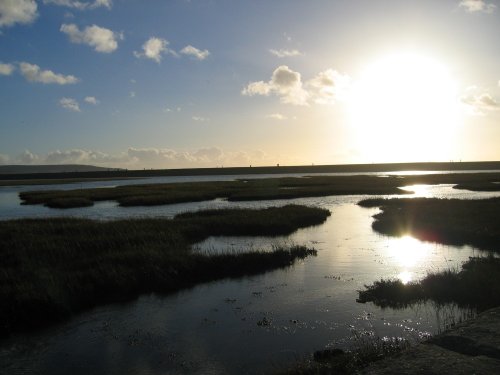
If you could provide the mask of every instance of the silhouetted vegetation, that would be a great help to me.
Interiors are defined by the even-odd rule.
[[[58,208],[64,208],[63,202],[75,203],[78,198],[83,203],[107,200],[115,200],[122,206],[141,206],[158,205],[209,200],[217,198],[225,198],[232,201],[265,200],[352,194],[402,194],[407,193],[397,188],[401,184],[399,179],[395,177],[381,178],[373,176],[316,176],[304,178],[277,178],[228,181],[200,182],[161,184],[151,184],[120,186],[113,188],[104,188],[23,192],[19,194],[24,204],[43,204],[49,207]],[[75,207],[72,203],[69,207]]]
[[[500,183],[486,181],[484,182],[477,182],[463,183],[455,185],[454,188],[457,189],[474,191],[487,192],[493,192],[500,191]]]
[[[464,263],[461,270],[449,270],[428,274],[422,281],[404,284],[399,280],[380,280],[369,286],[365,286],[365,290],[359,292],[359,302],[373,301],[377,306],[396,308],[427,300],[432,300],[442,304],[452,302],[464,306],[477,308],[481,311],[500,305],[500,259],[490,256],[482,258],[475,257]]]
[[[285,375],[311,375],[344,374],[357,374],[363,368],[374,362],[389,356],[400,352],[410,346],[408,341],[398,338],[365,337],[358,334],[353,338],[353,345],[347,352],[340,349],[331,349],[319,350],[314,353],[312,360],[304,360],[292,366],[294,367],[278,373]]]
[[[290,265],[296,260],[315,254],[315,250],[299,246],[275,249],[271,252],[253,252],[241,254],[206,255],[190,251],[192,244],[214,235],[287,235],[299,228],[322,223],[330,214],[328,210],[310,207],[289,205],[284,207],[258,210],[215,210],[179,215],[173,219],[135,219],[104,222],[71,218],[13,220],[0,222],[0,259],[0,336],[14,331],[27,330],[60,320],[86,308],[104,303],[127,300],[143,293],[157,292],[162,293],[174,291],[201,282],[229,277],[238,277],[255,274]]]
[[[374,230],[387,235],[399,236],[408,234],[422,240],[452,245],[469,245],[483,249],[500,252],[500,198],[476,200],[438,199],[419,198],[417,199],[367,199],[358,203],[364,207],[380,207],[382,212],[374,216],[375,220],[372,225]]]
[[[384,234],[396,236],[410,234],[418,239],[453,245],[469,245],[496,252],[500,252],[500,198],[495,198],[480,200],[430,199],[367,199],[358,203],[365,207],[380,207],[382,212],[374,216],[373,229]],[[404,284],[399,280],[379,280],[359,293],[359,302],[371,301],[380,306],[398,307],[429,299],[441,303],[454,302],[460,305],[475,307],[481,310],[500,305],[500,259],[492,256],[482,258],[472,258],[462,266],[462,270],[448,270],[436,273],[429,273],[422,281]]]

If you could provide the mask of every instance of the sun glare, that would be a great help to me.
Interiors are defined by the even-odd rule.
[[[406,52],[386,56],[370,64],[355,83],[350,100],[350,108],[351,120],[360,152],[373,161],[418,161],[449,160],[453,136],[458,125],[460,109],[458,101],[457,86],[446,66],[433,59],[413,53]]]

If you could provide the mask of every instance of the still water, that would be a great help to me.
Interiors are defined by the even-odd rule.
[[[460,311],[454,307],[437,308],[430,303],[400,310],[382,309],[370,304],[356,304],[357,290],[380,278],[398,277],[405,282],[423,277],[427,272],[458,266],[470,256],[483,254],[469,247],[453,247],[421,242],[410,237],[397,238],[381,236],[371,230],[372,216],[379,210],[362,208],[355,204],[364,196],[348,196],[296,199],[292,201],[270,201],[235,203],[219,200],[198,203],[154,207],[120,208],[115,203],[103,202],[88,208],[60,211],[37,206],[19,206],[18,192],[40,187],[13,187],[0,189],[0,218],[5,219],[32,216],[73,216],[103,219],[150,216],[172,217],[176,213],[204,208],[243,207],[262,207],[287,204],[291,202],[328,208],[332,214],[324,224],[300,230],[288,237],[214,237],[196,245],[192,251],[211,252],[268,249],[283,243],[307,244],[318,249],[318,256],[309,258],[287,269],[274,271],[254,277],[208,283],[167,296],[145,295],[132,302],[104,306],[81,314],[62,324],[31,335],[18,335],[0,343],[0,373],[11,374],[236,374],[272,372],[325,347],[347,348],[365,337],[402,337],[416,341],[436,332],[451,317],[461,315]],[[474,193],[452,189],[449,185],[407,187],[417,196],[455,197],[462,199],[473,199],[500,195],[489,193]],[[81,187],[110,185],[110,181],[88,184]],[[70,188],[63,185],[42,188]]]

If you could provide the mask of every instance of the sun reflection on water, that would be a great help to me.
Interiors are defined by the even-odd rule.
[[[429,188],[432,185],[424,184],[416,184],[418,185],[413,185],[401,187],[401,189],[410,192],[414,193],[414,197],[430,197],[433,195]]]
[[[405,284],[414,280],[416,271],[417,269],[421,269],[423,264],[430,258],[434,244],[422,242],[408,235],[406,235],[398,239],[392,240],[388,248],[388,254],[395,262],[398,268],[402,269],[400,273],[396,276]]]

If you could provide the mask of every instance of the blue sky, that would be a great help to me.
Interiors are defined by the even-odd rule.
[[[469,160],[500,160],[500,104],[500,46],[496,38],[500,35],[499,2],[478,0],[290,1],[105,0],[0,0],[0,164],[41,164],[76,163],[133,168],[163,168],[244,165],[364,163],[379,162]]]

